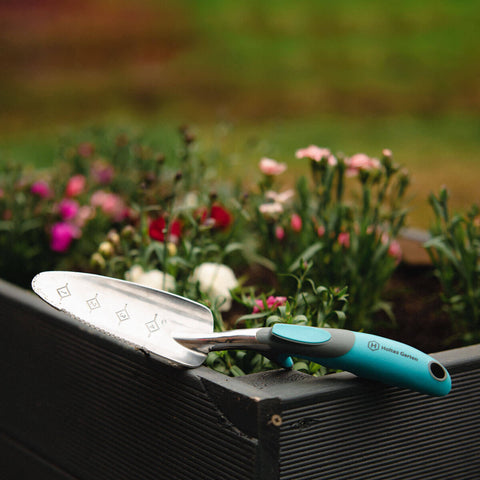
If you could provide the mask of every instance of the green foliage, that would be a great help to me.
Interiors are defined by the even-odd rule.
[[[298,180],[295,191],[279,193],[265,190],[266,180],[262,179],[259,186],[259,194],[251,200],[252,217],[255,223],[251,231],[256,232],[258,251],[274,265],[277,272],[296,272],[306,262],[312,265],[310,275],[315,282],[332,288],[345,285],[349,287],[350,306],[347,326],[354,329],[371,329],[373,313],[381,309],[390,314],[389,307],[381,298],[384,287],[400,260],[401,252],[396,238],[405,220],[406,212],[404,198],[409,182],[408,174],[392,161],[391,153],[386,151],[381,160],[372,159],[362,154],[348,158],[340,156],[336,158],[327,149],[322,149],[325,156],[316,160],[307,156],[316,154],[314,148],[313,153],[301,153],[305,162],[310,162],[311,172],[310,181],[303,177]],[[268,188],[277,188],[270,175]],[[281,275],[278,279],[280,285],[284,284]],[[291,195],[292,200],[282,199],[282,195],[286,198]]]
[[[97,135],[94,140],[62,148],[62,160],[54,170],[29,172],[19,167],[4,168],[0,182],[0,245],[13,254],[2,256],[1,276],[26,286],[39,270],[58,269],[90,271],[126,279],[185,296],[205,304],[212,309],[216,331],[228,330],[238,324],[247,327],[270,326],[277,322],[367,330],[373,327],[372,319],[375,311],[388,308],[382,300],[382,289],[400,259],[395,238],[404,222],[403,201],[409,178],[393,161],[388,150],[379,161],[362,154],[349,157],[333,156],[328,150],[310,147],[295,155],[310,168],[310,175],[298,178],[295,189],[279,191],[278,184],[288,167],[270,159],[261,159],[259,182],[245,184],[233,178],[220,178],[215,174],[219,156],[201,150],[192,131],[181,127],[179,147],[170,159],[123,134],[113,137]],[[254,352],[231,352],[211,353],[206,361],[212,368],[234,375],[273,368],[272,360]],[[313,374],[325,373],[318,365],[301,360],[295,362],[295,368]],[[30,268],[17,269],[18,263]],[[261,270],[263,280],[256,274]]]
[[[311,265],[300,268],[299,276],[293,275],[288,275],[293,282],[293,286],[288,297],[275,297],[264,294],[257,296],[254,288],[248,287],[239,289],[235,292],[235,299],[253,313],[241,316],[236,320],[237,325],[248,328],[270,327],[277,323],[283,323],[323,327],[343,328],[345,322],[348,305],[347,287],[340,289],[333,289],[321,286],[317,286],[309,276],[311,272]],[[276,359],[270,359],[257,352],[232,351],[211,352],[207,359],[207,364],[217,371],[235,376],[246,373],[252,373],[277,368]],[[294,369],[313,375],[323,375],[328,371],[316,363],[298,359],[294,359]]]
[[[435,272],[441,283],[443,293],[442,297],[444,304],[451,316],[456,330],[456,335],[466,344],[480,342],[480,208],[474,204],[466,214],[451,214],[448,203],[449,199],[448,191],[444,188],[440,192],[438,196],[432,194],[429,199],[432,208],[435,214],[436,222],[431,229],[431,238],[425,245],[434,266]]]

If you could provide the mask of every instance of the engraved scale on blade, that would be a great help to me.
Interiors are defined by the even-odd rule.
[[[184,332],[209,333],[213,332],[213,315],[207,307],[182,297],[126,281],[103,276],[73,272],[52,271],[39,273],[32,281],[32,288],[42,299],[57,309],[92,327],[116,338],[136,348],[159,357],[162,362],[175,366],[198,367],[204,362],[206,355],[186,348],[172,338],[172,332]]]

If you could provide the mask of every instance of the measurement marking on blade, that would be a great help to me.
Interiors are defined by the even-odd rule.
[[[130,316],[127,310],[127,304],[124,305],[126,306],[122,309],[116,312],[116,315],[119,320],[119,324],[130,319]]]
[[[98,294],[96,294],[95,297],[93,297],[87,300],[86,302],[91,311],[97,309],[101,307],[100,303],[97,298]]]
[[[57,288],[57,292],[60,297],[60,301],[61,300],[64,298],[71,296],[71,294],[68,288],[68,284],[67,282],[64,286]]]
[[[154,319],[149,322],[145,323],[145,325],[149,332],[148,338],[153,333],[157,331],[161,328],[161,326],[166,324],[166,320],[164,319],[157,321],[157,318],[158,314],[155,314]]]

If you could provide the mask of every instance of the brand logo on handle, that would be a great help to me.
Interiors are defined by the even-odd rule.
[[[368,344],[368,348],[372,351],[377,351],[380,347],[379,343],[375,341],[369,341]]]

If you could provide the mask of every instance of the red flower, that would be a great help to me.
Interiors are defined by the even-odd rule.
[[[161,242],[165,242],[165,237],[166,221],[164,217],[160,217],[150,222],[149,229],[149,236],[153,239]],[[179,239],[181,235],[181,224],[179,220],[175,220],[170,223],[167,239],[169,241],[176,243]]]
[[[233,218],[230,212],[220,205],[215,203],[211,208],[210,214],[210,218],[214,220],[214,227],[219,229],[224,230],[228,229],[231,225],[233,221]]]
[[[231,213],[221,205],[216,203],[211,206],[210,210],[207,209],[207,207],[200,207],[193,215],[198,218],[200,223],[207,226],[221,230],[225,230],[229,228],[233,222],[233,217]]]

